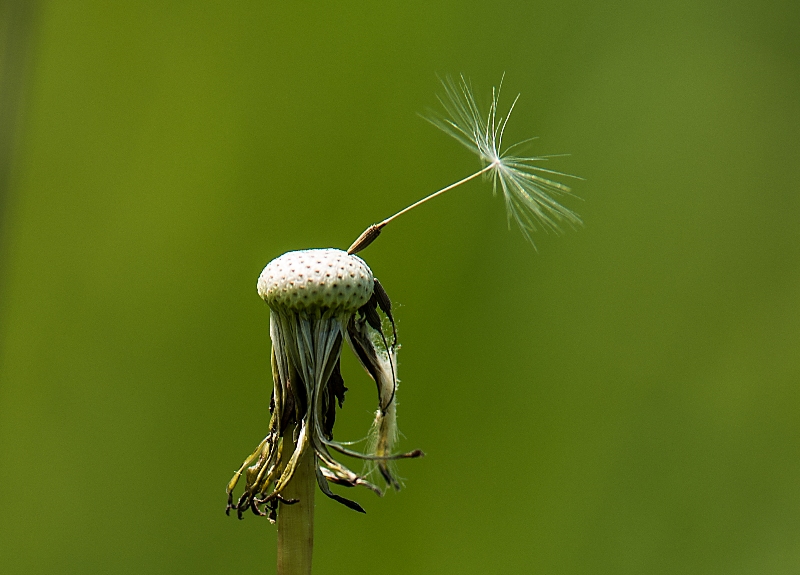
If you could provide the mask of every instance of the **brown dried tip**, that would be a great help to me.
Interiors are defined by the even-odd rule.
[[[366,229],[353,243],[347,250],[348,255],[353,255],[369,246],[380,234],[384,224],[373,224]]]

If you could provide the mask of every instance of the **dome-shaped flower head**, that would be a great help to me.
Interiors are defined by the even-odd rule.
[[[273,260],[265,267],[258,280],[258,294],[269,305],[274,387],[270,404],[271,417],[268,435],[246,460],[228,485],[228,511],[235,508],[240,518],[246,510],[275,519],[278,501],[292,503],[281,496],[284,489],[291,481],[301,458],[312,452],[317,482],[323,493],[353,509],[364,512],[359,504],[333,493],[327,482],[348,486],[363,485],[382,495],[381,490],[367,479],[371,473],[359,476],[334,458],[332,451],[369,461],[391,487],[400,489],[390,463],[395,459],[421,456],[421,451],[399,454],[391,453],[397,438],[396,413],[397,372],[396,353],[396,334],[390,300],[366,263],[359,257],[337,249],[314,249],[289,252]],[[340,354],[345,340],[378,387],[378,406],[372,428],[369,453],[358,453],[333,440],[337,404],[341,409],[346,390],[340,370]],[[242,473],[246,479],[245,489],[237,503],[233,504],[233,491]],[[380,310],[391,325],[391,343],[383,330]]]

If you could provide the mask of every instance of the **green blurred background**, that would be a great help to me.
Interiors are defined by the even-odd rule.
[[[486,97],[505,71],[505,104],[521,92],[508,141],[538,134],[532,153],[572,153],[551,166],[584,177],[570,206],[585,218],[586,228],[560,237],[537,234],[538,254],[506,223],[502,201],[475,182],[397,221],[363,255],[396,303],[401,341],[401,448],[424,448],[427,458],[401,463],[407,489],[379,500],[367,491],[354,494],[369,514],[359,515],[321,496],[317,500],[315,573],[800,574],[800,8],[795,0],[780,2],[323,2],[7,2],[2,5],[4,145],[0,261],[0,567],[3,573],[274,573],[275,530],[265,519],[225,517],[225,484],[266,432],[269,371],[268,311],[255,292],[256,278],[267,261],[290,249],[347,245],[369,224],[478,168],[476,157],[416,116],[436,104],[437,75],[465,73]],[[374,387],[347,350],[343,370],[350,392],[337,424],[337,438],[363,438],[375,403]]]

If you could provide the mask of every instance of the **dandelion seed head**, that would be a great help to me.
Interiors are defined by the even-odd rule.
[[[484,167],[488,169],[485,174],[492,182],[493,192],[501,191],[504,197],[509,225],[512,219],[517,223],[524,236],[533,244],[531,233],[540,228],[559,233],[563,223],[576,227],[582,225],[582,220],[576,213],[559,203],[556,198],[572,195],[569,187],[551,178],[555,176],[576,178],[568,174],[544,168],[538,164],[547,161],[547,156],[518,156],[511,151],[536,138],[521,141],[504,148],[503,140],[508,122],[520,96],[517,96],[505,114],[499,111],[499,100],[502,84],[493,90],[488,112],[483,112],[478,104],[469,81],[462,76],[458,82],[449,76],[442,80],[445,93],[437,98],[444,110],[444,115],[434,114],[425,117],[435,126],[454,138],[479,157]]]
[[[315,308],[355,312],[368,301],[373,292],[374,280],[371,270],[361,258],[337,249],[312,249],[289,252],[273,260],[264,268],[257,282],[258,293],[271,307],[297,310]]]
[[[235,510],[240,519],[246,509],[275,521],[287,486],[291,483],[306,454],[310,452],[317,485],[325,495],[353,510],[364,512],[358,503],[334,493],[328,483],[367,487],[379,495],[384,492],[362,475],[353,472],[333,456],[334,452],[372,462],[389,487],[400,489],[392,464],[395,459],[421,457],[423,452],[396,453],[397,336],[389,296],[362,258],[337,249],[313,249],[288,252],[269,262],[258,279],[257,291],[269,306],[274,388],[271,396],[269,432],[253,453],[247,458],[228,484],[226,513]],[[333,431],[338,409],[342,409],[347,389],[340,369],[341,351],[345,345],[351,349],[377,387],[378,408],[370,435],[375,438],[368,453],[358,452],[334,440]],[[245,482],[244,491],[235,503],[233,492],[242,477]],[[391,325],[390,340],[384,330],[381,312]]]

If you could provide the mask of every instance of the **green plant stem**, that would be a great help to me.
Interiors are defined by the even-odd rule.
[[[288,500],[297,499],[297,503],[291,504],[279,503],[277,522],[278,533],[277,546],[277,575],[310,575],[312,566],[314,510],[314,499],[316,487],[316,478],[313,452],[309,445],[298,462],[294,475],[282,492],[282,496]],[[285,432],[283,442],[293,443],[294,429],[291,425]],[[291,455],[295,446],[285,445],[282,451],[286,462]]]

